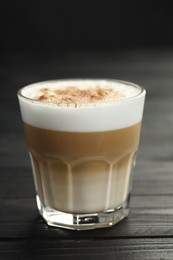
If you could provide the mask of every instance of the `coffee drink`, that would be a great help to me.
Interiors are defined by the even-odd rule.
[[[131,174],[139,142],[145,91],[134,84],[120,81],[106,80],[60,80],[37,83],[26,87],[20,90],[18,94],[24,126],[25,134],[32,165],[37,197],[38,208],[41,214],[49,225],[60,226],[75,229],[83,229],[109,226],[116,223],[128,214],[128,201],[131,185]],[[69,222],[64,221],[65,214],[71,216],[73,220]],[[106,216],[111,213],[111,216],[107,221]],[[75,220],[76,216],[80,219],[76,224]],[[98,220],[94,222],[96,216]]]

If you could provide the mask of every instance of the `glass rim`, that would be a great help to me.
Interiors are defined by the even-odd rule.
[[[137,84],[129,81],[122,80],[110,78],[68,78],[66,79],[58,79],[48,80],[32,83],[22,87],[17,91],[17,95],[18,97],[23,99],[28,102],[31,103],[38,105],[46,105],[51,106],[52,104],[54,108],[69,108],[76,107],[80,108],[89,107],[108,106],[122,103],[127,102],[134,99],[138,99],[140,97],[145,95],[146,91],[143,86]],[[120,100],[106,101],[101,102],[85,103],[58,103],[57,101],[53,101],[37,100],[36,99],[25,96],[22,92],[25,88],[38,86],[44,84],[60,82],[68,82],[72,81],[76,82],[81,81],[103,81],[123,84],[127,86],[128,85],[135,88],[139,90],[139,93],[136,94],[130,97],[119,99]]]

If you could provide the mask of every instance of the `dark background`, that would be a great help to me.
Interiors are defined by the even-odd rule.
[[[142,48],[148,49],[163,48],[171,48],[173,45],[173,11],[171,1],[127,1],[121,0],[109,1],[90,0],[78,1],[74,0],[38,1],[15,1],[5,0],[3,6],[1,3],[1,34],[0,49],[1,53],[18,52],[56,52],[76,50],[122,50]]]

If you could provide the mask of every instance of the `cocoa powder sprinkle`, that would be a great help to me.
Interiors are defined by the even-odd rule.
[[[38,96],[34,99],[42,101],[49,101],[56,102],[59,104],[64,104],[64,103],[68,104],[72,103],[76,104],[89,103],[95,103],[112,101],[122,99],[126,96],[122,92],[115,90],[111,88],[103,88],[99,87],[86,89],[81,89],[74,86],[70,86],[62,89],[55,89],[43,88],[39,90]]]

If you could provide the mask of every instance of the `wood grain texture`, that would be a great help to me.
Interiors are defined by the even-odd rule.
[[[38,239],[20,240],[15,242],[11,241],[7,242],[7,241],[0,242],[0,246],[2,249],[0,252],[1,259],[13,260],[32,259],[98,259],[103,258],[111,260],[115,259],[124,260],[128,259],[139,260],[143,259],[164,260],[172,260],[173,250],[173,238],[149,239],[151,238],[143,239],[131,239],[126,239],[104,240],[96,239],[98,240],[79,239],[73,240],[69,239],[59,240],[51,239],[47,240],[43,239],[37,240]]]

